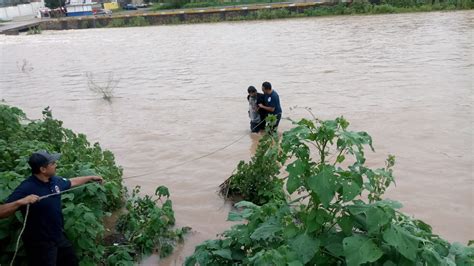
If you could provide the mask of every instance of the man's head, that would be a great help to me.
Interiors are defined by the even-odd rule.
[[[51,154],[45,151],[40,151],[33,153],[30,157],[28,163],[30,166],[32,170],[32,174],[37,175],[43,175],[49,177],[53,177],[56,173],[56,162],[60,157],[61,155],[59,153]]]
[[[248,94],[252,97],[256,97],[257,95],[257,91],[255,87],[253,86],[249,86],[248,89]]]
[[[269,93],[270,95],[272,91],[272,87],[270,83],[266,81],[267,82],[263,82],[262,86],[262,90],[264,93],[269,95]]]

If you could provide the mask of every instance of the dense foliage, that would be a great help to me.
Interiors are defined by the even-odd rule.
[[[135,249],[141,254],[150,254],[156,251],[160,254],[160,257],[165,257],[171,254],[176,243],[183,240],[184,235],[191,229],[187,227],[175,230],[170,229],[175,223],[174,213],[172,207],[172,202],[169,198],[170,194],[167,188],[163,186],[158,187],[155,192],[156,199],[151,196],[139,197],[140,187],[138,186],[133,189],[132,194],[126,205],[127,213],[120,216],[117,226],[118,231],[124,235],[127,242],[134,245]]]
[[[86,175],[100,175],[106,180],[103,185],[91,184],[62,195],[66,234],[73,243],[82,265],[115,264],[116,261],[127,264],[158,248],[162,256],[170,253],[176,240],[182,238],[183,230],[174,231],[170,228],[174,223],[171,202],[168,198],[163,206],[157,206],[150,196],[140,198],[136,189],[129,200],[125,196],[125,190],[122,184],[122,169],[115,164],[114,155],[109,151],[103,150],[98,143],[91,145],[83,134],[77,134],[70,130],[62,127],[62,122],[53,118],[49,107],[43,111],[43,120],[29,121],[20,109],[0,104],[0,201],[4,201],[13,190],[31,173],[27,161],[31,153],[42,149],[51,152],[59,152],[63,155],[58,162],[57,175],[67,178]],[[0,264],[8,264],[12,258],[16,243],[23,220],[21,213],[17,212],[14,216],[0,220]],[[125,203],[128,211],[123,217],[121,230],[127,237],[125,242],[126,246],[107,246],[103,240],[105,229],[103,223],[104,217],[122,207]],[[25,260],[25,254],[20,246],[19,256],[16,261],[21,265]],[[129,237],[142,231],[146,233],[140,238]],[[137,227],[137,221],[143,220],[150,225],[141,224]],[[168,240],[167,244],[158,243],[162,238]],[[159,191],[166,191],[169,198],[166,188],[160,186]],[[162,221],[167,217],[169,222]]]
[[[236,170],[225,183],[221,185],[221,194],[230,198],[239,198],[259,204],[263,204],[275,199],[284,199],[285,195],[282,187],[283,181],[277,177],[280,172],[280,164],[278,161],[278,137],[274,134],[267,134],[260,140],[255,154],[249,162],[240,161]]]
[[[411,218],[400,211],[401,203],[382,198],[388,186],[394,182],[393,171],[395,160],[393,156],[389,156],[384,167],[373,169],[366,165],[365,147],[372,149],[372,138],[365,132],[357,132],[348,130],[349,123],[342,117],[334,120],[301,120],[290,130],[284,133],[282,139],[277,148],[281,151],[278,156],[279,164],[285,165],[288,175],[285,190],[294,200],[273,200],[260,206],[247,200],[235,204],[242,211],[229,213],[228,220],[235,221],[245,220],[245,223],[236,225],[223,233],[219,239],[208,240],[196,247],[195,253],[186,259],[186,265],[357,265],[363,264],[380,265],[474,265],[474,247],[462,245],[458,243],[451,244],[433,233],[431,227],[422,221]],[[263,152],[257,156],[265,156]]]

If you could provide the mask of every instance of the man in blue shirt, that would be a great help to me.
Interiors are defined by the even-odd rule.
[[[264,102],[264,104],[259,104],[259,108],[261,108],[265,110],[270,114],[274,115],[278,118],[277,119],[276,123],[271,130],[275,132],[277,128],[281,119],[282,113],[282,108],[281,108],[279,96],[276,91],[272,89],[272,85],[268,82],[264,82],[262,85],[262,89],[265,95]]]
[[[60,192],[86,183],[90,181],[96,181],[101,182],[104,180],[99,176],[86,176],[67,179],[56,176],[56,162],[59,158],[61,154],[50,154],[45,151],[39,151],[31,155],[28,162],[32,170],[32,175],[22,182],[7,199],[5,204],[0,207],[0,218],[10,216],[20,209],[24,217],[26,212],[26,206],[30,204],[26,225],[22,237],[29,265],[49,265],[53,266],[58,265],[78,265],[78,260],[72,245],[66,237],[63,229],[64,223],[62,211]],[[56,194],[45,198],[40,200],[40,197],[51,194]]]

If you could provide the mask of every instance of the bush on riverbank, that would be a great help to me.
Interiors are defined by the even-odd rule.
[[[379,14],[396,13],[419,12],[462,9],[470,9],[474,8],[473,1],[465,0],[455,0],[439,1],[435,3],[430,3],[429,1],[423,2],[417,2],[413,0],[402,1],[396,0],[383,0],[378,4],[371,4],[370,2],[362,0],[352,1],[352,4],[340,4],[332,6],[323,6],[305,10],[305,15],[310,17],[315,16],[344,15],[367,14]]]
[[[220,194],[226,198],[234,199],[238,198],[244,200],[253,202],[257,204],[264,204],[274,200],[285,200],[285,194],[282,188],[283,181],[278,176],[280,172],[280,164],[278,161],[278,136],[275,134],[267,134],[260,139],[258,147],[254,155],[249,162],[240,161],[235,171],[224,183],[220,185]]]

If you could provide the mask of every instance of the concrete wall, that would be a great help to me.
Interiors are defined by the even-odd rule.
[[[229,21],[244,16],[250,15],[263,9],[268,10],[265,6],[249,7],[248,9],[236,8],[226,8],[225,11],[217,9],[215,10],[207,10],[203,12],[196,10],[187,12],[181,11],[176,11],[172,12],[168,11],[164,11],[159,13],[144,15],[138,14],[134,15],[116,16],[112,17],[106,16],[93,16],[77,18],[63,18],[55,20],[41,21],[41,28],[44,30],[57,30],[78,29],[97,28],[106,27],[114,20],[121,20],[126,24],[136,17],[144,17],[149,25],[157,25],[183,23],[215,22],[218,21]],[[312,2],[313,3],[287,4],[275,5],[270,9],[284,9],[298,13],[304,12],[305,9],[312,8],[319,5],[325,5],[332,4],[328,2],[320,4]],[[325,1],[329,0],[321,0]]]
[[[36,16],[39,9],[44,7],[44,1],[40,2],[34,2],[27,4],[20,4],[16,6],[12,6],[0,8],[0,19],[5,20],[11,20],[16,17],[26,16],[30,16],[32,17]]]

